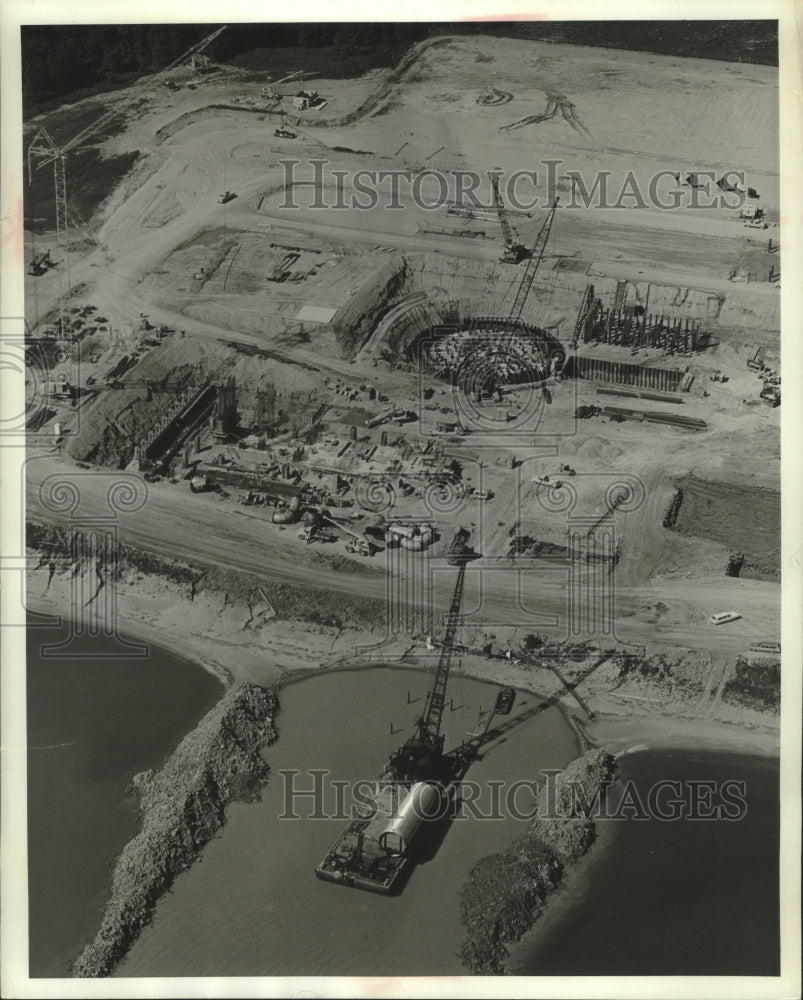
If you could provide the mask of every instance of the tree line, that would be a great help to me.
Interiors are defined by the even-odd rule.
[[[56,98],[63,99],[80,91],[100,85],[120,84],[139,75],[162,69],[220,26],[207,24],[105,25],[73,26],[51,25],[22,26],[22,87],[24,99],[30,103],[48,102]],[[370,23],[280,24],[233,24],[204,51],[214,61],[226,62],[255,49],[333,47],[345,56],[372,46],[405,46],[426,37],[431,26],[411,23]]]
[[[259,50],[329,48],[340,58],[343,75],[360,72],[369,66],[392,62],[407,46],[432,34],[482,34],[613,48],[633,49],[671,55],[743,61],[777,65],[777,21],[659,21],[637,22],[578,22],[405,23],[387,22],[267,23],[232,24],[205,52],[215,61],[247,64],[247,54]],[[219,26],[208,24],[108,25],[33,25],[22,27],[22,91],[27,107],[61,101],[89,89],[106,89],[126,82],[142,74],[160,70]]]

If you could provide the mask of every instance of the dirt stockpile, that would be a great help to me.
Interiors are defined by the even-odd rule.
[[[671,513],[675,522],[666,525],[681,533],[718,542],[743,555],[738,576],[774,581],[780,580],[781,539],[780,534],[780,493],[775,490],[739,484],[700,480],[690,475],[675,483],[682,498],[677,501],[677,493]]]
[[[76,960],[71,971],[74,977],[100,977],[109,975],[147,922],[155,904],[182,870],[188,867],[224,822],[227,804],[233,800],[249,801],[258,796],[268,777],[268,766],[259,752],[277,738],[273,721],[279,705],[273,692],[248,684],[233,686],[180,744],[159,772],[146,771],[134,777],[133,786],[141,796],[142,830],[121,853],[113,874],[111,894],[98,934]]]
[[[541,789],[537,802],[537,815],[527,833],[504,852],[483,859],[474,866],[461,894],[461,911],[467,937],[460,951],[464,964],[475,973],[493,975],[504,974],[504,962],[508,955],[507,944],[518,941],[537,919],[548,896],[560,883],[565,868],[587,852],[595,837],[594,820],[585,815],[583,803],[592,803],[597,795],[603,795],[613,777],[616,765],[614,759],[603,750],[595,749],[576,759],[551,783]]]

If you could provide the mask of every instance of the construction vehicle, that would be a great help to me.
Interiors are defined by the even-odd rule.
[[[236,193],[226,190],[218,199],[218,203],[224,204],[236,198],[237,197]]]
[[[758,204],[753,204],[745,203],[740,209],[738,214],[740,218],[750,220],[758,220],[762,219],[764,215],[764,211],[762,206]]]
[[[29,263],[28,273],[33,276],[38,276],[47,272],[50,268],[55,266],[50,254],[49,249],[39,254],[34,253]]]
[[[769,655],[781,655],[781,644],[777,642],[765,642],[758,642],[752,643],[749,647],[749,651]]]
[[[493,499],[495,495],[494,491],[489,489],[481,490],[474,488],[467,491],[467,498],[472,500],[489,501]]]
[[[504,687],[499,691],[495,705],[494,713],[500,715],[509,715],[511,711],[516,698],[516,693],[514,688],[510,687]],[[507,657],[508,659],[512,659],[509,651]]]
[[[779,406],[781,402],[781,391],[779,387],[771,384],[766,384],[763,388],[760,394],[760,397],[766,405],[773,407]]]
[[[199,474],[194,476],[190,480],[190,488],[193,493],[200,493],[207,492],[214,489],[213,485],[205,475]]]
[[[712,614],[709,619],[712,624],[717,625],[729,623],[741,619],[742,616],[737,612],[733,611],[726,611]]]
[[[349,540],[346,545],[346,552],[368,556],[373,555],[375,550],[372,544],[362,536],[353,531],[341,523],[324,514],[322,520],[332,525],[340,531],[349,536]]]
[[[488,173],[493,189],[494,203],[503,235],[503,251],[499,261],[507,263],[517,264],[530,256],[530,252],[526,246],[520,242],[517,234],[510,223],[501,196],[499,188],[499,171],[489,171]]]
[[[761,359],[761,356],[763,352],[763,348],[759,346],[752,358],[747,360],[747,367],[751,370],[757,372],[763,372],[766,367]]]
[[[537,486],[542,486],[550,489],[557,490],[562,489],[564,484],[561,480],[552,478],[548,475],[537,477],[533,477],[532,482],[536,483]]]
[[[548,214],[537,236],[518,287],[510,314],[509,319],[514,322],[520,319],[536,274],[540,264],[551,232],[558,203],[557,198],[552,205]]]
[[[280,79],[262,87],[261,94],[262,99],[268,101],[281,101],[284,95],[280,94],[275,88],[279,85],[299,77],[303,77],[304,71],[296,71]]]
[[[282,114],[281,126],[274,130],[274,136],[278,138],[284,138],[293,139],[297,138],[297,134],[286,128],[285,124],[284,115]]]
[[[314,523],[307,526],[303,531],[298,534],[298,539],[308,544],[312,543],[318,530],[318,526]]]
[[[447,563],[450,565],[462,566],[466,559],[474,558],[467,547],[467,543],[471,533],[466,528],[457,528],[447,551]]]
[[[728,192],[735,192],[742,191],[743,189],[727,180],[724,175],[716,181],[717,186],[722,190]]]

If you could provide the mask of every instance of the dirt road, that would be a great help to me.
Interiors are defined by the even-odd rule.
[[[119,536],[122,542],[180,560],[187,558],[268,579],[373,598],[381,595],[385,586],[375,572],[338,572],[311,558],[294,540],[283,541],[271,524],[223,506],[210,497],[177,496],[177,488],[160,484],[149,485],[147,501],[141,509],[120,515]],[[776,639],[779,634],[779,587],[775,584],[721,577],[703,580],[672,580],[645,587],[615,587],[615,637],[624,642],[739,651],[756,639]],[[523,582],[519,572],[480,559],[467,576],[464,608],[497,625],[515,625],[535,631],[546,626],[543,619],[558,619],[558,633],[565,628],[568,596],[567,579],[533,569]],[[91,520],[109,513],[106,501],[108,487],[121,475],[113,472],[86,472],[51,456],[40,456],[27,462],[27,517],[47,523],[68,523],[67,515],[53,512],[41,502],[40,487],[49,475],[68,479],[80,489],[80,509],[74,516]],[[741,621],[716,628],[707,621],[710,613],[734,607],[743,615]],[[433,600],[437,607],[446,609],[450,597],[449,586],[440,586]],[[613,637],[601,632],[598,641],[613,642]]]

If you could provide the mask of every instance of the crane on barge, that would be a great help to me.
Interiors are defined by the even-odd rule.
[[[379,778],[371,800],[365,803],[328,851],[316,868],[317,878],[387,895],[397,890],[411,863],[410,846],[425,818],[432,819],[454,783],[461,779],[475,755],[474,747],[467,743],[444,754],[444,736],[441,732],[446,690],[455,646],[454,639],[461,619],[460,615],[467,562],[480,557],[466,545],[470,533],[462,528],[457,530],[447,553],[447,563],[459,568],[448,612],[437,667],[430,682],[424,712],[415,722],[415,734],[393,753]]]

